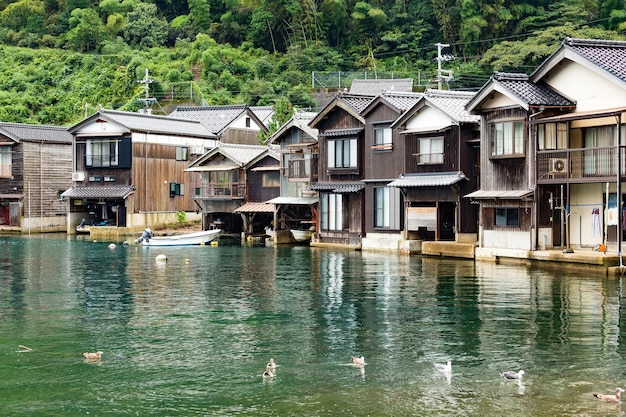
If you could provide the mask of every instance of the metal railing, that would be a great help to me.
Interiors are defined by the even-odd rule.
[[[208,184],[192,184],[192,193],[194,197],[203,198],[245,198],[246,190],[245,184],[241,183],[210,183]]]
[[[593,148],[567,149],[551,151],[539,151],[537,155],[537,178],[538,182],[549,182],[557,180],[578,179],[582,180],[587,179],[613,179],[617,174],[617,168],[616,147],[606,147],[604,148]],[[622,176],[626,176],[626,163],[624,147],[620,147],[620,159],[621,163],[620,170]]]

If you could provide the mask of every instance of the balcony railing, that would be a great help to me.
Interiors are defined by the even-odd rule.
[[[289,161],[288,168],[287,177],[290,179],[297,179],[302,180],[317,181],[318,175],[317,159],[292,159]]]
[[[238,199],[245,198],[246,188],[244,183],[212,183],[208,184],[192,184],[192,193],[194,197],[205,198],[213,198],[220,199],[227,198]]]
[[[537,178],[538,182],[563,182],[563,180],[573,180],[582,182],[598,180],[613,179],[617,174],[616,147],[607,147],[605,148],[592,148],[570,149],[551,151],[539,151],[537,157]],[[626,176],[626,168],[625,149],[621,146],[620,151],[621,156],[620,159],[621,163],[620,172],[622,176]]]

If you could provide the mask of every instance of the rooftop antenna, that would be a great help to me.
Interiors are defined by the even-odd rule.
[[[451,55],[442,55],[442,49],[451,45],[438,43],[434,45],[436,45],[438,49],[437,61],[438,65],[437,81],[438,83],[438,90],[442,90],[442,83],[445,79],[446,83],[447,83],[454,78],[452,70],[442,70],[442,61],[448,61],[456,59]]]
[[[144,102],[144,107],[143,111],[146,113],[150,113],[149,104],[153,101],[157,101],[153,98],[149,97],[149,92],[150,88],[149,85],[153,82],[155,82],[153,80],[149,78],[149,71],[147,67],[145,70],[145,75],[144,79],[137,81],[137,83],[142,84],[144,84],[145,94],[145,98],[141,99],[137,99]]]

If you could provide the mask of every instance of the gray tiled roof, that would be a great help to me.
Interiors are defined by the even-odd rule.
[[[209,130],[215,134],[219,134],[235,120],[248,110],[248,105],[229,105],[225,106],[179,106],[168,116],[172,117],[199,121]]]
[[[96,118],[100,118],[111,121],[125,127],[131,131],[152,133],[171,134],[181,136],[189,136],[201,138],[207,138],[216,139],[215,135],[210,132],[200,123],[196,121],[172,118],[172,117],[140,113],[100,109],[97,113],[82,121],[70,128],[70,133],[84,124]]]
[[[364,127],[361,127],[357,128],[335,129],[331,129],[324,131],[324,133],[320,136],[329,137],[337,137],[357,135],[363,131],[364,131]]]
[[[0,136],[6,136],[18,142],[23,141],[40,141],[72,144],[73,138],[67,128],[58,126],[44,125],[36,125],[13,123],[4,123],[0,122]]]
[[[404,188],[421,187],[426,187],[449,186],[467,178],[461,170],[457,172],[428,173],[408,174],[403,174],[397,179],[388,184],[387,186]]]
[[[265,125],[267,128],[271,119],[274,114],[274,110],[273,106],[251,106],[250,109]]]
[[[398,109],[403,112],[413,107],[425,94],[419,93],[406,93],[385,91],[381,96],[385,100]]]
[[[490,79],[501,85],[530,106],[538,106],[542,105],[551,106],[574,106],[574,102],[559,94],[544,82],[532,83],[526,74],[495,72]]]
[[[623,81],[626,81],[626,41],[618,41],[604,40],[588,39],[566,38],[563,44],[565,47],[574,51],[585,58]]]
[[[425,99],[444,112],[458,122],[471,123],[480,121],[480,116],[470,114],[465,107],[468,102],[475,96],[474,92],[453,91],[441,90],[425,90]]]
[[[122,198],[124,199],[134,192],[135,188],[132,186],[73,186],[61,194],[61,198],[75,198],[79,199],[88,198]]]
[[[275,141],[292,128],[300,129],[303,132],[315,140],[317,140],[318,136],[318,130],[310,127],[309,124],[312,119],[317,115],[317,113],[311,112],[295,112],[290,120],[287,122],[277,131],[271,136],[267,139],[266,143],[275,143]]]
[[[365,187],[365,183],[358,181],[356,182],[319,182],[311,186],[311,190],[322,191],[329,191],[335,193],[352,193],[362,191]]]
[[[413,88],[413,79],[409,78],[405,78],[401,79],[356,79],[352,81],[349,93],[357,94],[378,95],[386,91],[411,92]]]
[[[344,93],[339,93],[338,97],[337,97],[339,101],[345,104],[360,114],[375,97],[371,95],[364,95]]]
[[[233,162],[236,166],[242,167],[259,157],[265,152],[268,152],[277,159],[279,158],[276,148],[272,146],[237,144],[225,143],[219,142],[217,147],[214,148],[192,163],[188,169],[189,171],[202,170],[203,169],[198,167],[210,167],[211,165],[206,163],[216,155],[220,154],[225,156]]]

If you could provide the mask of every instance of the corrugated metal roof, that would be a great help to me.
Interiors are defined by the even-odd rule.
[[[266,203],[269,203],[279,205],[309,205],[317,203],[320,200],[316,197],[309,197],[311,198],[303,197],[286,197],[280,196],[267,201]]]
[[[134,192],[135,188],[131,186],[97,186],[99,187],[91,186],[73,186],[61,194],[61,198],[76,198],[80,199],[85,198],[122,198],[124,199]]]
[[[413,78],[402,78],[400,79],[356,79],[352,81],[349,92],[355,94],[379,95],[385,91],[412,92],[413,88]]]
[[[274,205],[263,202],[249,202],[234,210],[234,212],[241,213],[274,213]]]
[[[528,196],[533,193],[533,190],[505,190],[501,191],[497,190],[479,190],[471,193],[464,196],[465,198],[482,199],[520,199]]]
[[[84,125],[100,118],[114,122],[132,131],[194,137],[216,139],[216,136],[205,128],[202,124],[197,121],[173,118],[168,116],[162,116],[143,113],[125,112],[112,110],[100,109],[97,113],[71,127],[69,131],[74,132]]]
[[[312,190],[321,191],[327,191],[335,193],[352,193],[362,191],[365,187],[365,182],[320,182],[312,185],[311,188]]]
[[[66,127],[46,125],[37,125],[0,122],[0,136],[6,136],[18,142],[25,141],[52,142],[71,144],[73,141],[73,137]]]
[[[391,187],[407,188],[420,187],[428,187],[449,186],[467,178],[461,170],[457,172],[431,173],[408,174],[404,174],[387,185]]]

